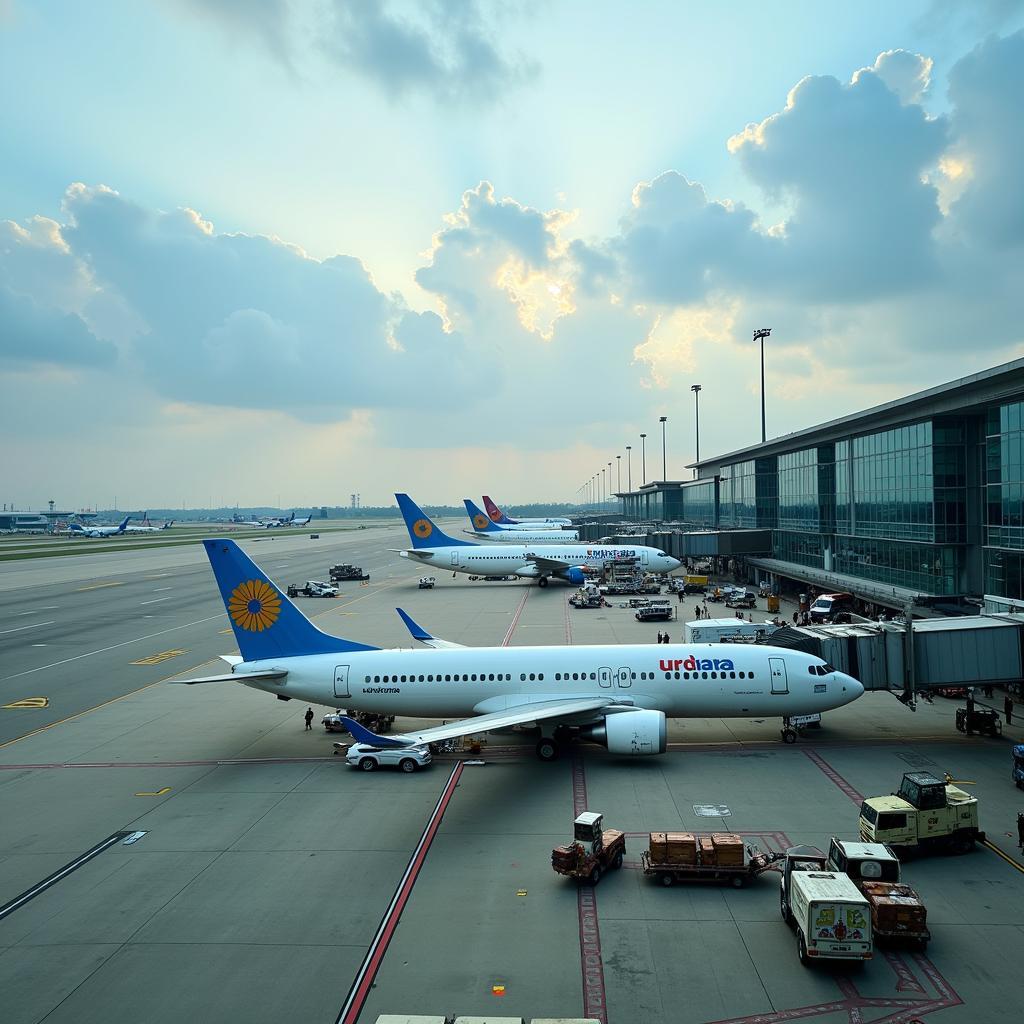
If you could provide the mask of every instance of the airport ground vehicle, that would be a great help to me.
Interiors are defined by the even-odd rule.
[[[780,853],[764,853],[745,845],[742,836],[726,833],[715,833],[706,835],[687,833],[650,833],[649,848],[640,854],[643,874],[656,879],[662,886],[668,887],[676,883],[699,882],[727,882],[738,889],[765,871],[784,856]]]
[[[733,593],[726,598],[726,606],[730,608],[743,608],[752,609],[756,607],[756,599],[754,594],[750,592],[744,592],[739,594]]]
[[[799,958],[805,966],[815,959],[869,960],[874,956],[870,909],[865,897],[844,873],[827,870],[825,855],[815,847],[799,846],[787,849],[780,887],[780,909],[782,917],[796,929]]]
[[[864,895],[870,907],[872,928],[876,941],[882,939],[908,943],[921,952],[925,950],[931,937],[927,925],[927,911],[916,890],[901,882],[901,864],[891,849],[883,844],[849,842],[833,837],[829,846],[827,868],[844,873]]]
[[[635,613],[635,619],[642,622],[651,621],[671,621],[674,617],[674,609],[670,604],[664,603],[654,603],[638,608]]]
[[[716,643],[725,642],[727,638],[742,638],[752,640],[764,639],[774,632],[776,627],[769,623],[756,623],[735,618],[717,618],[713,619],[699,619],[686,623],[684,629],[684,643]]]
[[[820,594],[810,607],[809,614],[812,623],[824,623],[829,621],[837,614],[841,612],[848,612],[853,610],[854,598],[852,594],[846,593]]]
[[[332,581],[364,581],[370,578],[368,573],[363,572],[362,568],[347,563],[330,566],[329,571],[329,576]]]
[[[362,743],[354,743],[348,749],[345,756],[348,763],[364,771],[373,771],[382,766],[396,766],[405,773],[411,773],[430,764],[432,760],[432,756],[427,746],[421,746],[390,748],[381,748]]]
[[[552,867],[557,873],[596,885],[602,875],[610,869],[621,868],[625,852],[625,834],[619,830],[603,830],[603,815],[595,812],[584,812],[574,820],[574,841],[566,846],[556,847],[552,852],[551,859]]]
[[[1017,788],[1024,790],[1024,744],[1013,745],[1012,752],[1013,761],[1011,774],[1014,782]]]
[[[320,581],[306,581],[303,586],[291,585],[287,586],[287,594],[290,599],[299,596],[325,598],[334,598],[338,596],[337,588],[327,583]]]
[[[957,730],[968,735],[976,732],[983,735],[1000,736],[1002,732],[1002,724],[999,714],[995,709],[987,708],[972,708],[965,707],[956,709],[955,721]]]
[[[986,834],[978,828],[978,800],[965,791],[940,779],[928,772],[909,772],[904,774],[898,794],[865,799],[861,807],[859,825],[860,837],[868,843],[885,843],[897,853],[950,851],[958,853],[970,852],[976,842],[983,842]]]
[[[604,606],[604,598],[594,587],[586,587],[573,593],[569,598],[569,602],[573,607],[580,608],[598,608]]]
[[[418,585],[418,589],[432,589],[436,582],[436,578],[431,576],[419,577]]]
[[[339,709],[335,712],[326,714],[321,720],[327,732],[346,732],[348,731],[341,719],[342,716],[347,714],[346,709]]]

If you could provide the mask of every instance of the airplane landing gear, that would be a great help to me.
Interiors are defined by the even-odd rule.
[[[781,736],[784,743],[789,744],[795,743],[797,738],[797,733],[791,724],[789,718],[783,718],[783,727],[781,731]]]
[[[548,586],[548,578],[545,576],[540,576],[538,579],[538,587],[544,588]]]
[[[541,761],[552,762],[558,759],[560,751],[558,743],[553,738],[543,737],[536,743],[536,754]]]

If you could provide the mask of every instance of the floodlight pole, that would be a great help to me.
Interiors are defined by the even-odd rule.
[[[771,335],[771,328],[755,330],[753,336],[754,340],[760,340],[761,346],[760,353],[761,375],[761,427],[762,443],[766,442],[765,399],[764,339]]]

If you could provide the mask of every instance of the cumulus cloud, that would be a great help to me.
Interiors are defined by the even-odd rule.
[[[871,68],[863,70],[875,73],[903,104],[920,103],[930,84],[933,62],[931,58],[899,49],[880,53]],[[854,82],[861,75],[859,71],[854,77]]]
[[[53,364],[77,367],[101,367],[111,364],[118,355],[113,343],[95,337],[80,317],[75,314],[39,307],[29,298],[16,294],[7,288],[0,286],[0,361],[25,364]]]
[[[287,0],[173,0],[176,4],[186,9],[192,14],[214,23],[232,40],[239,36],[250,39],[262,46],[285,67],[292,71],[292,65],[289,24],[290,10]]]

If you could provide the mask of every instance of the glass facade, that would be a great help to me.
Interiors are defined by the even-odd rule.
[[[710,480],[705,482],[683,485],[680,489],[682,509],[679,519],[685,524],[711,528],[717,525],[717,504],[716,500],[718,489],[716,481]]]
[[[987,418],[985,447],[986,533],[986,546],[1024,551],[1024,403],[1012,403],[990,411]]]
[[[720,482],[719,525],[737,528],[768,528],[776,525],[778,492],[777,461],[775,457],[750,460],[722,467]]]
[[[778,529],[783,530],[799,530],[823,533],[833,533],[835,518],[834,478],[834,445],[829,444],[781,455],[778,459]]]
[[[848,537],[838,537],[832,563],[835,572],[934,595],[952,595],[961,592],[961,549],[954,546],[944,546]]]

